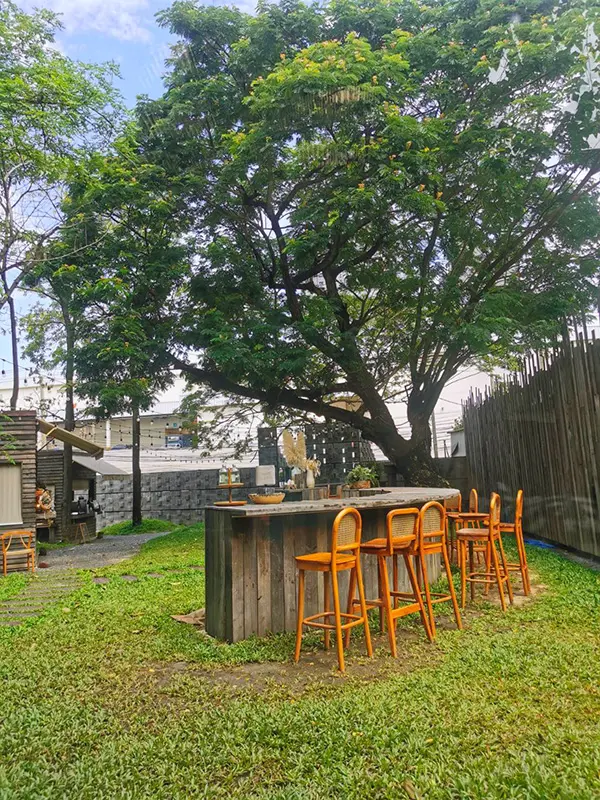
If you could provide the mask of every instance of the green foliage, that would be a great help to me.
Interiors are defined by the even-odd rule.
[[[83,588],[50,608],[41,618],[18,629],[0,628],[0,712],[3,734],[0,746],[0,794],[10,800],[95,797],[176,798],[381,798],[422,797],[431,800],[504,800],[508,797],[577,800],[599,795],[600,638],[597,625],[600,591],[599,574],[537,547],[528,549],[530,566],[546,589],[531,604],[502,613],[497,607],[479,602],[462,632],[440,626],[437,644],[427,645],[417,622],[402,620],[411,629],[403,658],[394,664],[386,655],[385,639],[376,652],[378,668],[367,680],[360,677],[365,667],[360,640],[344,677],[335,674],[335,654],[330,651],[331,671],[305,686],[303,682],[314,668],[310,641],[297,668],[290,665],[294,635],[276,636],[226,646],[169,617],[204,605],[204,574],[185,566],[203,563],[199,526],[152,540],[122,568],[140,579],[132,584],[119,578],[121,565],[102,571],[111,576],[109,585],[94,585],[88,577]],[[257,684],[261,662],[280,662],[291,682],[281,684],[269,677]],[[255,662],[246,672],[235,672],[236,665]],[[162,572],[163,578],[148,577],[148,572]]]
[[[126,521],[112,524],[102,529],[102,534],[106,536],[111,535],[118,535],[139,534],[153,532],[169,531],[175,529],[177,525],[167,520],[148,518],[144,518],[140,525],[133,526],[130,521]]]
[[[373,487],[379,486],[379,476],[377,470],[368,466],[358,465],[348,472],[346,477],[346,481],[348,484],[352,484],[363,481],[369,481]]]
[[[88,65],[73,61],[58,52],[54,44],[56,32],[61,28],[58,18],[48,10],[38,10],[29,16],[9,0],[0,6],[0,177],[0,205],[3,209],[0,241],[2,289],[0,295],[0,309],[32,269],[43,261],[47,244],[55,237],[63,223],[60,204],[65,182],[73,178],[87,151],[104,145],[119,122],[117,94],[111,84],[116,72],[114,65]]]
[[[598,153],[593,149],[599,80],[588,75],[596,46],[588,32],[598,18],[598,6],[577,1],[557,7],[551,16],[544,0],[515,5],[476,0],[420,5],[404,0],[385,3],[348,0],[306,5],[287,0],[260,6],[255,17],[235,10],[177,2],[158,17],[179,39],[169,63],[166,94],[158,100],[141,99],[137,110],[138,124],[121,159],[99,164],[84,197],[112,220],[99,237],[102,273],[88,297],[102,306],[91,322],[100,329],[97,348],[91,336],[90,360],[106,368],[96,391],[112,385],[107,364],[127,362],[129,348],[146,352],[150,336],[154,375],[168,362],[214,392],[262,405],[270,415],[279,409],[351,423],[377,444],[399,468],[406,468],[412,452],[429,450],[428,418],[446,382],[462,366],[508,364],[530,347],[554,341],[564,317],[587,308],[594,293],[600,223],[597,198]],[[398,431],[386,403],[399,397],[406,386],[413,441],[407,442]],[[147,251],[148,241],[132,234],[142,227],[161,256]],[[358,410],[340,407],[339,397],[358,398]]]

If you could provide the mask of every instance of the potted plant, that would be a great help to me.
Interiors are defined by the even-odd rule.
[[[369,488],[373,486],[379,486],[379,476],[375,469],[361,465],[357,465],[346,476],[347,482],[351,488],[361,489],[362,488]]]

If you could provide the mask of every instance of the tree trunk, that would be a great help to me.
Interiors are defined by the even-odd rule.
[[[65,381],[66,386],[65,419],[64,428],[68,431],[75,430],[74,409],[74,334],[70,316],[63,305],[62,311],[66,340]],[[63,470],[63,497],[62,524],[63,538],[68,538],[71,522],[71,503],[73,499],[73,468],[72,445],[65,443],[63,450],[64,461]]]
[[[132,507],[132,524],[134,527],[140,525],[142,521],[142,498],[141,477],[140,454],[140,430],[139,407],[135,401],[132,405]]]
[[[9,310],[9,314],[11,337],[12,363],[13,387],[12,394],[10,400],[10,410],[13,411],[17,409],[19,390],[19,359],[17,335],[17,324],[14,301],[12,295],[8,296],[9,289],[5,273],[3,271],[2,279],[4,290],[8,297],[7,302]]]
[[[408,418],[411,426],[412,434],[408,453],[395,461],[396,469],[403,475],[406,485],[412,486],[435,487],[445,487],[449,484],[440,474],[431,453],[432,444],[431,415],[422,400],[416,401],[411,397],[408,404]]]

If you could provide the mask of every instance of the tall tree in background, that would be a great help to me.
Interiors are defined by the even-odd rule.
[[[127,413],[132,415],[133,508],[132,519],[134,526],[141,522],[141,489],[139,412],[151,406],[157,393],[171,383],[172,375],[166,344],[169,335],[178,286],[185,272],[187,247],[184,235],[180,236],[182,211],[180,196],[166,186],[164,169],[144,162],[133,147],[134,137],[131,131],[116,143],[116,152],[110,157],[97,156],[92,158],[81,181],[74,185],[65,209],[70,219],[79,220],[75,235],[70,234],[68,247],[79,252],[71,264],[76,274],[77,339],[74,350],[78,394],[92,401],[94,414],[102,419],[116,413]]]
[[[23,353],[35,366],[43,383],[45,373],[60,368],[64,375],[65,398],[64,427],[67,431],[73,431],[75,427],[74,385],[75,377],[75,343],[78,333],[77,324],[82,312],[81,304],[76,303],[76,288],[81,278],[80,272],[74,265],[62,262],[61,256],[73,257],[73,252],[80,249],[74,239],[71,229],[62,231],[62,239],[54,241],[48,249],[48,258],[35,266],[24,278],[22,287],[43,299],[21,318],[20,327],[25,334],[26,344]],[[68,532],[71,518],[71,501],[73,494],[72,444],[65,443],[63,480],[64,494],[62,529]]]
[[[163,368],[165,357],[194,382],[231,399],[347,423],[378,445],[409,483],[425,484],[440,481],[430,461],[430,416],[445,384],[464,365],[508,364],[526,350],[554,340],[565,315],[589,306],[593,294],[600,226],[598,203],[600,159],[598,4],[576,0],[553,8],[546,0],[499,3],[492,0],[461,0],[420,5],[404,0],[340,0],[307,6],[293,0],[262,5],[257,15],[181,2],[158,17],[178,37],[163,98],[138,104],[139,130],[127,158],[137,158],[137,170],[154,176],[153,195],[188,212],[184,227],[158,227],[176,243],[186,229],[192,254],[185,272],[119,251],[119,281],[108,258],[104,262],[113,283],[100,279],[96,291],[104,292],[99,355],[127,350],[119,325],[134,325],[139,337],[126,336]],[[112,213],[118,215],[114,246],[120,249],[123,217],[154,232],[143,202],[133,215],[134,183],[126,200],[115,193]],[[412,435],[400,435],[388,404],[405,399]]]
[[[15,294],[25,278],[45,257],[45,250],[66,224],[60,206],[66,180],[72,179],[74,169],[89,148],[98,146],[111,136],[118,118],[115,112],[115,93],[110,83],[116,71],[113,65],[93,66],[73,61],[60,54],[52,45],[60,24],[56,16],[44,9],[27,16],[10,1],[0,4],[0,311],[7,305],[12,339],[13,391],[10,407],[17,408],[19,379]]]

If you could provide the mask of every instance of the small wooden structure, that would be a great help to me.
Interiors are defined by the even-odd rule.
[[[392,488],[388,491],[358,498],[292,502],[268,506],[213,506],[206,509],[206,630],[210,635],[233,643],[256,634],[262,636],[269,632],[295,631],[297,612],[297,573],[295,557],[309,553],[330,550],[332,525],[337,512],[351,505],[360,511],[363,522],[362,541],[386,536],[386,514],[391,508],[421,506],[432,500],[442,501],[457,494],[455,489]],[[323,608],[323,585],[315,574],[306,576],[305,609],[308,616]],[[364,579],[367,596],[374,597],[378,593],[377,565],[373,558],[364,563]],[[432,559],[428,566],[429,576],[433,583],[439,575],[439,560]],[[348,576],[340,576],[340,594],[345,597],[348,590]],[[401,569],[400,580],[401,588],[409,589],[409,582],[405,570]]]
[[[40,538],[52,542],[67,540],[75,540],[79,523],[86,522],[88,537],[94,538],[96,533],[96,516],[89,506],[72,517],[68,530],[64,531],[63,518],[63,505],[66,500],[64,496],[64,463],[65,453],[61,450],[39,451],[38,456],[37,477],[38,483],[52,489],[56,514],[50,525],[43,515],[38,515],[37,524]],[[96,498],[96,471],[86,465],[88,459],[73,452],[73,497],[68,499],[69,504],[76,503],[79,496],[88,501],[93,502]]]
[[[35,530],[37,420],[35,411],[7,411],[0,414],[0,534],[10,530]],[[9,571],[22,570],[27,568],[27,559],[24,555],[22,559],[10,558]]]

